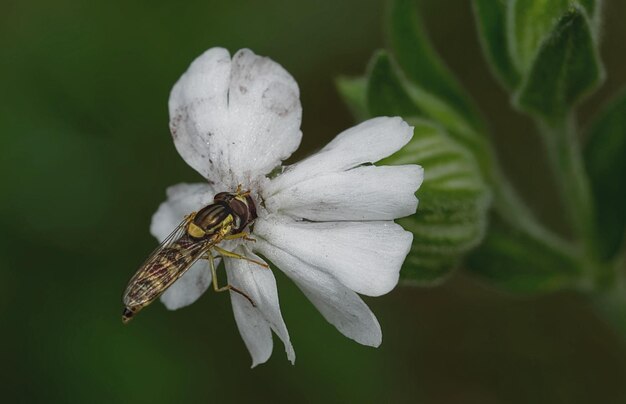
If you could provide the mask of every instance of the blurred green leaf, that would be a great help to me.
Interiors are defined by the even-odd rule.
[[[486,237],[481,246],[470,254],[466,262],[469,270],[488,280],[492,284],[516,292],[532,293],[549,292],[575,286],[579,280],[580,272],[578,264],[571,256],[540,242],[535,238],[510,228],[497,220],[492,220]]]
[[[479,133],[474,130],[460,114],[447,103],[436,96],[429,93],[405,78],[399,68],[395,67],[391,56],[384,51],[379,51],[373,57],[368,69],[367,100],[367,105],[371,116],[384,115],[399,115],[405,117],[418,117],[432,120],[443,126],[449,135],[456,141],[470,150],[478,162],[482,172],[486,174],[490,169],[491,159],[485,140]]]
[[[597,312],[600,316],[602,318],[615,328],[622,336],[626,336],[626,286],[623,279],[611,290],[605,291],[591,295],[591,301]]]
[[[388,28],[388,37],[392,51],[408,79],[430,93],[444,100],[448,103],[471,124],[474,129],[480,130],[483,126],[478,114],[472,103],[456,79],[444,64],[430,43],[422,28],[424,25],[421,21],[413,0],[396,0],[392,3]]]
[[[369,115],[367,110],[366,99],[366,95],[367,77],[356,77],[338,76],[335,81],[336,88],[351,112],[357,122],[359,122],[367,119]]]
[[[599,85],[603,78],[603,71],[594,40],[591,33],[588,20],[583,10],[574,6],[560,19],[554,29],[542,44],[524,81],[517,95],[517,103],[520,108],[548,119],[560,119],[586,94]]]
[[[507,10],[506,23],[508,27],[508,36],[510,52],[514,62],[520,72],[528,72],[532,66],[536,54],[545,38],[549,36],[565,14],[582,6],[589,16],[594,16],[597,7],[596,0],[509,0]],[[487,1],[485,4],[491,3]]]
[[[513,61],[520,72],[528,72],[532,66],[534,57],[538,50],[542,41],[549,35],[563,14],[565,13],[570,2],[569,0],[509,0],[507,19],[509,48]]]
[[[591,127],[589,135],[589,142],[585,151],[585,162],[591,181],[595,201],[596,217],[600,231],[597,236],[600,240],[597,244],[602,257],[607,259],[613,257],[623,244],[626,226],[626,188],[624,187],[626,175],[626,92],[622,92],[622,94],[604,110]]]
[[[370,116],[424,116],[424,112],[418,107],[418,101],[411,98],[404,87],[408,84],[403,82],[399,75],[392,65],[389,55],[384,51],[379,51],[373,57],[369,66],[366,93],[366,103]]]
[[[600,28],[602,13],[602,0],[578,0],[577,3],[581,5],[586,11],[588,16],[591,23],[591,28],[597,40],[598,38]]]
[[[471,155],[446,134],[442,128],[430,122],[417,119],[409,119],[409,123],[414,126],[414,137],[402,150],[385,160],[380,164],[420,164],[425,170],[424,182],[416,194],[420,200],[417,214],[398,221],[403,227],[414,234],[413,246],[401,273],[402,279],[419,284],[428,284],[442,280],[458,265],[463,255],[478,244],[482,239],[486,225],[486,215],[490,200],[488,188],[483,181],[477,166]]]
[[[473,0],[474,12],[479,34],[480,41],[485,54],[494,73],[507,89],[512,89],[516,88],[520,80],[519,74],[512,60],[508,50],[506,26],[507,4],[506,0]]]
[[[584,7],[586,11],[590,18],[594,18],[600,14],[601,0],[579,0],[574,3],[577,3]]]

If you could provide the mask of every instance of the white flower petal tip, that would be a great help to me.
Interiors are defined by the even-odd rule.
[[[410,249],[413,235],[392,221],[358,222],[299,222],[272,217],[256,221],[254,233],[279,249],[287,251],[309,265],[322,269],[336,278],[343,284],[355,292],[370,296],[380,296],[392,290],[397,284],[401,267]]]
[[[259,251],[285,272],[288,277],[292,279],[328,322],[334,325],[341,333],[359,343],[367,346],[378,347],[382,341],[382,334],[380,326],[375,316],[359,296],[339,282],[336,278],[322,270],[306,263],[292,255],[262,240],[258,240],[255,246]]]
[[[170,129],[177,149],[186,162],[210,181],[235,187],[256,177],[266,175],[297,149],[301,140],[300,122],[302,114],[297,83],[288,72],[269,58],[258,56],[248,49],[239,50],[231,59],[228,51],[222,48],[212,48],[197,58],[174,86],[169,99]]]
[[[413,127],[409,126],[405,121],[398,117],[380,117],[371,119],[344,131],[317,153],[287,168],[284,173],[276,178],[270,183],[265,191],[264,196],[268,197],[283,189],[323,174],[345,171],[367,163],[374,163],[393,154],[409,142],[413,135]]]
[[[362,166],[344,172],[323,174],[282,189],[264,201],[268,211],[311,221],[370,221],[391,220],[415,214],[418,203],[415,193],[423,181],[423,169],[416,165],[406,165],[404,166]]]
[[[270,330],[277,334],[284,344],[287,356],[291,363],[295,363],[295,352],[291,344],[289,334],[281,314],[275,278],[271,270],[246,260],[225,258],[225,263],[229,284],[244,292],[254,303],[254,307],[247,298],[231,290],[231,300],[237,325],[244,341],[252,357],[252,367],[268,360],[272,350],[272,339]],[[253,260],[264,263],[263,259],[242,248],[238,251]]]

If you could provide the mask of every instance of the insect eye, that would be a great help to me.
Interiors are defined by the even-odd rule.
[[[123,318],[125,318],[129,319],[133,317],[134,313],[133,311],[126,307],[125,307],[122,314]]]
[[[247,195],[246,197],[247,207],[249,214],[248,220],[254,221],[257,218],[256,207],[255,203],[251,196]]]
[[[248,208],[247,204],[237,199],[234,199],[229,202],[230,207],[237,216],[245,220],[249,219],[248,218]]]
[[[227,201],[232,198],[232,195],[230,193],[226,192],[220,192],[215,195],[214,198],[215,201]]]

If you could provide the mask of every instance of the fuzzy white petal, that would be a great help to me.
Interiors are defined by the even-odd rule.
[[[293,364],[295,360],[295,353],[291,344],[288,332],[282,317],[280,310],[276,281],[271,270],[241,259],[224,258],[229,283],[245,293],[252,299],[256,306],[252,306],[249,301],[239,294],[231,291],[231,299],[237,324],[245,343],[251,354],[253,361],[253,367],[266,361],[271,353],[271,336],[264,327],[269,326],[279,337],[283,341],[288,358]],[[264,260],[246,250],[244,254],[250,258],[262,262]],[[260,318],[264,319],[264,325]],[[242,249],[237,252],[241,253]]]
[[[412,234],[393,222],[389,221],[365,222],[298,222],[273,216],[256,221],[254,229],[255,235],[298,258],[306,263],[324,270],[332,275],[349,288],[361,294],[372,296],[382,295],[394,288],[397,283],[401,266],[410,249],[412,238]]]
[[[161,204],[153,216],[150,230],[160,243],[178,226],[185,216],[192,212],[197,211],[213,201],[214,191],[208,184],[189,184],[182,183],[167,188],[167,200]],[[208,264],[205,260],[199,260],[185,274],[164,292],[160,299],[168,309],[173,310],[186,306],[196,301],[206,290],[211,282],[211,273]]]
[[[297,83],[288,72],[269,58],[258,56],[248,49],[239,50],[231,59],[227,50],[213,47],[197,58],[174,86],[169,99],[170,127],[177,150],[186,162],[213,183],[220,184],[229,189],[268,173],[296,150],[300,143],[301,108]]]
[[[380,326],[376,318],[369,308],[357,294],[343,285],[331,275],[315,267],[305,263],[292,255],[262,240],[258,240],[254,247],[271,261],[288,276],[291,278],[329,323],[333,324],[342,334],[362,344],[375,347],[379,346],[382,340],[382,334]]]
[[[243,297],[235,293],[231,293],[231,300],[234,316],[239,332],[252,358],[252,367],[264,363],[270,358],[273,348],[273,344],[270,325],[258,309],[254,307]],[[241,286],[236,284],[237,280],[229,274],[228,280],[234,285]]]
[[[344,131],[317,153],[289,167],[279,176],[273,179],[264,191],[264,197],[268,198],[280,190],[314,177],[327,173],[345,171],[363,164],[376,162],[392,154],[408,143],[413,134],[413,128],[399,117],[380,117],[371,119]]]
[[[404,166],[362,166],[344,172],[323,174],[281,190],[266,200],[265,204],[270,212],[279,213],[315,221],[350,221],[373,220],[391,220],[415,213],[418,201],[415,194],[423,179],[423,169],[416,165],[406,165]]]

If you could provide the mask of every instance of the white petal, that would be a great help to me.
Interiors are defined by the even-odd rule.
[[[255,308],[244,298],[235,293],[231,293],[231,301],[235,320],[241,336],[252,358],[252,368],[267,361],[271,355],[273,348],[273,344],[270,325],[261,313]],[[234,284],[232,277],[229,277],[230,282]]]
[[[334,276],[343,284],[358,293],[373,296],[385,294],[396,286],[401,266],[410,249],[412,238],[412,234],[393,222],[389,221],[367,222],[297,222],[271,216],[265,219],[258,219],[254,228],[254,235],[264,239],[271,244],[298,258],[306,263],[324,270]]]
[[[208,261],[202,259],[193,264],[191,268],[162,294],[160,298],[161,302],[170,310],[175,310],[189,305],[195,302],[208,288],[211,285],[212,277]],[[219,265],[220,261],[218,258],[215,265]]]
[[[278,191],[308,179],[327,173],[344,171],[366,163],[374,163],[392,154],[408,143],[413,134],[413,128],[399,117],[377,117],[364,122],[341,133],[319,152],[286,169],[285,172],[273,179],[263,194],[266,199]]]
[[[284,343],[288,358],[293,364],[295,360],[295,353],[291,344],[288,332],[280,311],[276,282],[271,270],[245,260],[225,258],[226,269],[229,283],[245,293],[252,299],[256,306],[252,306],[249,301],[239,294],[231,291],[231,299],[237,324],[245,343],[253,358],[253,367],[266,361],[271,353],[271,337],[263,327],[261,317]],[[245,250],[245,256],[263,263],[263,260],[250,252]],[[242,249],[237,252],[241,253]]]
[[[208,184],[189,184],[182,183],[167,188],[167,200],[161,204],[153,216],[150,230],[160,243],[178,226],[185,216],[192,212],[197,211],[213,201],[214,191]],[[160,299],[168,309],[173,310],[186,306],[196,301],[206,290],[211,282],[211,273],[207,261],[199,260],[185,274],[164,292]]]
[[[197,184],[190,184],[182,183],[169,187],[166,191],[167,197],[166,201],[161,204],[153,216],[150,229],[151,234],[161,242],[183,221],[186,215],[199,210],[203,207],[213,202],[215,192],[211,186],[205,183]]]
[[[423,181],[423,169],[416,165],[406,165],[404,166],[362,166],[344,172],[323,174],[283,189],[266,200],[265,204],[270,212],[280,213],[313,221],[349,221],[372,220],[390,220],[414,214],[418,203],[415,193]]]
[[[375,347],[379,346],[382,340],[382,335],[379,323],[373,313],[357,294],[344,286],[331,275],[317,268],[307,264],[282,250],[259,239],[253,247],[265,256],[293,280],[329,323],[333,324],[342,334],[362,344]]]
[[[236,187],[240,183],[248,183],[250,179],[268,173],[296,150],[301,140],[300,124],[301,120],[301,109],[298,87],[292,76],[279,65],[268,58],[258,56],[246,49],[239,50],[231,60],[227,50],[220,48],[212,48],[196,59],[175,85],[171,93],[169,103],[171,132],[177,149],[186,162],[213,183],[221,184],[228,188]]]

